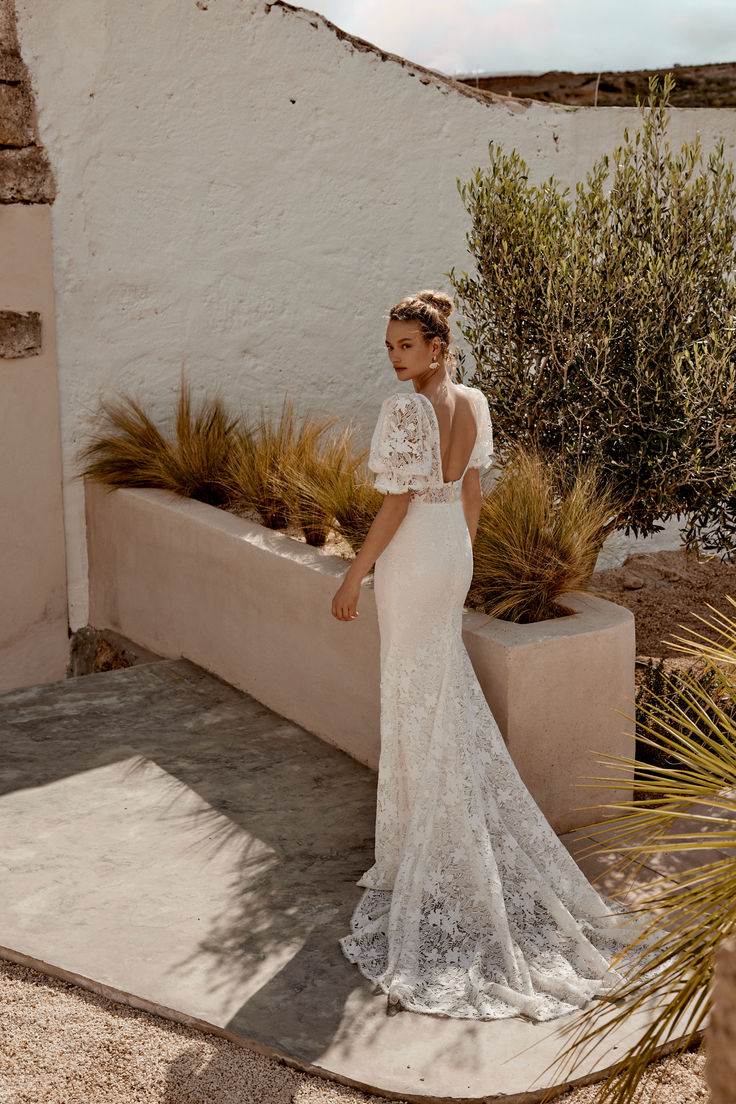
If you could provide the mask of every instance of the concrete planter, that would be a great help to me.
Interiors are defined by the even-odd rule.
[[[330,615],[331,598],[346,569],[345,561],[216,508],[155,489],[109,489],[85,480],[90,584],[90,625],[113,629],[165,657],[185,656],[376,770],[379,756],[379,637],[372,582],[365,581],[358,620],[346,625]],[[632,755],[631,724],[616,711],[633,714],[635,637],[633,615],[622,607],[590,595],[566,598],[573,615],[533,625],[511,625],[470,610],[465,613],[464,640],[479,679],[522,777],[554,828],[562,833],[599,817],[579,807],[630,796],[630,778],[617,792],[587,784],[584,777],[608,773],[596,763],[597,753]]]

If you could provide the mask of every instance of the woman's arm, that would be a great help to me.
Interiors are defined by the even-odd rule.
[[[358,616],[357,608],[361,581],[370,570],[379,556],[388,545],[396,532],[407,511],[411,492],[398,494],[387,494],[372,523],[364,542],[348,570],[340,587],[332,599],[332,613],[337,619],[346,621]]]
[[[463,508],[472,543],[474,542],[477,530],[482,502],[482,493],[479,472],[478,468],[470,468],[465,474],[462,485],[462,498]]]

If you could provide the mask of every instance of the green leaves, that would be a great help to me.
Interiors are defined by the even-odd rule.
[[[722,140],[705,162],[699,138],[673,152],[667,139],[669,95],[675,82],[651,80],[648,105],[640,105],[641,123],[612,153],[599,159],[572,193],[552,177],[542,184],[530,184],[528,168],[517,152],[489,143],[489,164],[457,187],[470,219],[467,241],[475,271],[449,274],[465,322],[460,328],[476,362],[473,379],[488,396],[502,460],[518,444],[536,450],[574,471],[591,460],[621,504],[614,525],[634,534],[655,532],[669,516],[690,513],[689,539],[707,532],[714,548],[729,553],[736,530],[736,396],[726,381],[736,362],[733,323],[736,307],[736,191],[733,166],[725,160]]]

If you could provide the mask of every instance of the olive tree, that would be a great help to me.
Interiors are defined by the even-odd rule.
[[[722,139],[706,159],[699,138],[673,152],[667,137],[672,76],[651,79],[648,103],[638,103],[640,123],[611,154],[600,158],[572,193],[553,177],[540,184],[530,183],[528,167],[516,151],[489,143],[490,163],[457,185],[472,224],[466,238],[476,272],[449,273],[463,319],[460,329],[476,364],[472,380],[488,397],[501,460],[518,444],[541,451],[542,456],[575,472],[586,461],[594,464],[619,503],[608,527],[639,535],[659,531],[667,517],[682,516],[686,540],[704,536],[722,551],[733,547],[736,470],[736,189],[733,166],[725,159]]]

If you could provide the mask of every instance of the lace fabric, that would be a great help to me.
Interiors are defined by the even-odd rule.
[[[439,430],[433,406],[427,397],[417,393],[398,393],[387,398],[382,405],[371,443],[368,466],[375,473],[374,486],[384,494],[412,491],[412,498],[423,497],[427,502],[450,501],[460,496],[462,479],[448,483],[443,483]],[[492,425],[486,397],[477,389],[458,385],[469,394],[474,404],[477,427],[476,440],[466,468],[486,469],[492,461],[493,445]]]
[[[632,937],[631,926],[598,895],[554,833],[519,776],[479,684],[462,641],[462,611],[472,573],[472,547],[459,493],[461,481],[443,485],[437,422],[422,395],[394,395],[383,404],[369,456],[379,490],[413,490],[408,509],[393,539],[375,563],[375,589],[381,641],[381,748],[379,761],[374,863],[357,882],[364,891],[354,911],[349,934],[339,939],[343,954],[395,1004],[416,1012],[485,1020],[519,1015],[543,1021],[583,1007],[597,994],[614,987],[622,978],[608,963]],[[478,391],[478,434],[469,465],[485,466],[493,450],[486,398]],[[432,499],[454,487],[452,497]]]

